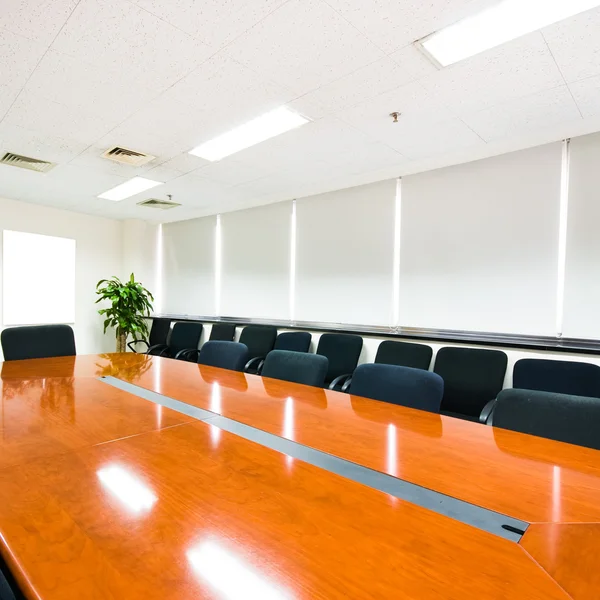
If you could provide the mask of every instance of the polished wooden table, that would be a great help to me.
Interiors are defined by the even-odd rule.
[[[27,599],[149,598],[306,599],[350,598],[583,600],[600,597],[600,452],[320,389],[144,355],[118,354],[2,363],[2,395],[0,443],[0,552]],[[156,393],[321,452],[531,524],[518,543],[343,477],[172,409],[106,383],[105,376]]]

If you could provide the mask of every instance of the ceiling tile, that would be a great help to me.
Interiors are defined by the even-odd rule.
[[[542,32],[557,62],[566,81],[571,82],[588,77],[600,74],[600,7],[583,13],[545,28]]]
[[[388,144],[396,149],[408,159],[415,160],[478,146],[484,146],[482,139],[458,118],[452,118],[447,120],[414,122],[405,121],[400,123],[395,139],[389,139]]]
[[[236,37],[243,33],[280,6],[285,3],[285,0],[262,0],[258,2],[245,0],[204,0],[200,3],[196,0],[170,0],[166,2],[162,0],[133,0],[136,4],[191,35],[192,35],[212,46],[219,47],[230,42]]]
[[[269,164],[262,166],[250,165],[230,157],[227,157],[220,161],[212,163],[195,171],[194,176],[232,186],[241,184],[267,176],[274,172],[276,168]]]
[[[8,86],[0,84],[0,123],[5,115],[16,99],[19,93],[21,88],[17,86]]]
[[[153,180],[158,181],[167,182],[178,178],[185,174],[184,172],[163,165],[159,165],[143,172],[143,176]]]
[[[103,173],[97,170],[84,167],[67,164],[65,165],[59,165],[49,172],[44,184],[44,190],[50,192],[54,190],[60,193],[70,190],[76,190],[78,194],[89,196],[96,196],[126,181],[126,178],[120,176]]]
[[[78,3],[78,0],[2,0],[2,8],[0,8],[0,27],[19,35],[47,46],[51,43]]]
[[[434,66],[433,62],[425,56],[423,52],[419,51],[414,44],[410,44],[389,55],[389,57],[414,79],[419,79],[438,71],[438,67]]]
[[[584,118],[600,115],[600,76],[596,76],[573,83],[569,84],[570,90]]]
[[[567,87],[563,86],[532,95],[465,116],[462,119],[486,141],[492,141],[522,134],[570,121],[581,121],[581,116],[573,99]]]
[[[388,53],[430,34],[476,11],[478,5],[482,5],[486,0],[429,0],[425,3],[421,0],[405,0],[401,2],[397,0],[328,0],[329,4],[364,34]]]
[[[402,144],[402,136],[407,127],[411,131],[418,131],[420,126],[428,128],[430,124],[451,119],[453,115],[444,107],[434,95],[429,93],[416,81],[379,95],[379,96],[345,111],[340,114],[340,119],[362,131],[372,139],[381,141],[396,149]],[[401,112],[399,123],[394,123],[389,114],[395,111]]]
[[[5,116],[4,123],[29,129],[43,136],[61,137],[82,143],[91,144],[114,126],[114,122],[101,119],[94,115],[48,100],[41,98],[30,93],[23,92]]]
[[[287,86],[301,94],[326,84],[382,57],[384,53],[363,36],[351,25],[321,0],[291,0],[228,46],[225,51],[238,61],[256,69],[265,77]]]
[[[17,87],[22,87],[30,76],[46,50],[45,46],[0,28],[0,84],[4,86]]]
[[[27,83],[26,90],[44,98],[119,122],[125,119],[156,96],[157,92],[138,85],[131,85],[131,82],[121,77],[119,73],[100,69],[96,66],[84,63],[67,55],[51,50],[44,57]]]
[[[330,112],[350,107],[407,83],[415,78],[410,73],[387,56],[377,61],[309,93],[302,97],[310,101],[314,101],[328,108]]]
[[[57,163],[64,163],[69,161],[85,150],[87,144],[50,135],[42,136],[35,132],[28,129],[3,122],[0,126],[0,153],[11,152],[39,159]]]
[[[420,80],[421,84],[442,103],[459,114],[480,110],[516,98],[561,85],[564,81],[541,34],[534,33],[445,68]]]
[[[206,160],[188,153],[189,152],[184,152],[160,164],[164,167],[177,170],[184,173],[188,173],[210,163]]]
[[[119,0],[82,0],[54,42],[53,49],[97,66],[118,71],[121,75],[152,89],[163,90],[172,85],[211,55],[213,51],[206,45],[146,11],[130,3]]]

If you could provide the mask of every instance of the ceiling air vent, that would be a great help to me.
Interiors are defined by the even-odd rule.
[[[143,206],[157,209],[166,210],[182,205],[172,201],[168,201],[157,199],[149,199],[138,203],[139,206]]]
[[[0,160],[0,164],[22,168],[39,172],[46,173],[55,167],[57,163],[53,163],[19,155],[8,152]]]
[[[138,167],[146,164],[155,159],[156,157],[151,155],[138,152],[130,149],[119,147],[118,146],[109,149],[102,154],[102,157],[119,163]]]

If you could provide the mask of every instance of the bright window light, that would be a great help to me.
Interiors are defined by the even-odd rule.
[[[307,119],[285,107],[280,107],[248,122],[193,149],[189,153],[210,161],[217,161],[227,156],[291,130],[308,122]]]
[[[98,470],[97,475],[104,487],[133,513],[138,514],[149,511],[157,500],[157,498],[152,491],[126,469],[117,465],[111,465],[111,466]]]
[[[187,558],[196,572],[219,592],[220,597],[230,600],[284,600],[292,598],[289,594],[268,580],[259,572],[254,570],[226,549],[215,542],[207,541],[187,552]]]
[[[99,195],[98,198],[115,201],[120,201],[160,185],[163,183],[141,177],[134,177],[126,182],[115,187]]]
[[[421,45],[430,56],[442,66],[449,65],[509,41],[600,5],[600,0],[501,0],[490,7],[470,17],[464,19],[427,37],[420,41]]]
[[[72,239],[6,230],[3,233],[3,261],[2,270],[3,292],[3,325],[25,325],[63,323],[75,323],[75,315],[76,240]]]

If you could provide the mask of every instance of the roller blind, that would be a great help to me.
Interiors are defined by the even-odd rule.
[[[392,282],[396,180],[390,180],[297,200],[297,254],[296,315],[297,320],[383,325],[391,323],[392,314]]]
[[[223,214],[221,218],[222,253],[222,275],[221,314],[225,316],[238,316],[254,318],[289,319],[290,259],[290,243],[292,202],[283,202],[266,206]]]
[[[569,337],[600,338],[600,165],[600,134],[593,134],[572,139],[571,146],[569,199],[564,304],[563,335]]]
[[[557,143],[402,178],[402,195],[400,271],[400,317],[403,326],[512,333],[555,335],[556,295],[561,159],[561,145]]]
[[[163,312],[175,314],[208,315],[215,315],[215,276],[214,269],[216,216],[164,224],[163,228]]]

